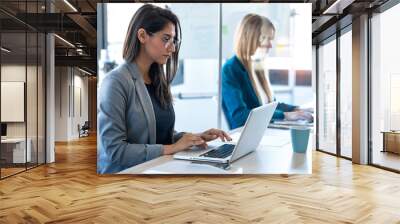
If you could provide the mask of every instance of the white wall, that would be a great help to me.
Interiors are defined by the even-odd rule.
[[[56,126],[55,139],[57,141],[67,141],[67,127],[68,107],[68,87],[69,83],[68,78],[68,67],[55,67],[55,87],[56,85],[55,92],[55,122]]]
[[[20,65],[1,65],[1,81],[11,81],[26,82],[25,78],[27,70],[28,74],[29,84],[30,87],[34,86],[34,88],[27,88],[27,106],[31,106],[30,107],[27,112],[28,128],[28,138],[30,133],[32,133],[31,129],[36,131],[36,122],[37,118],[36,111],[37,104],[36,93],[36,80],[31,80],[31,75],[34,74],[36,75],[36,67],[32,66],[27,66],[27,67]],[[26,122],[7,122],[7,137],[25,137],[25,130]],[[1,110],[7,110],[10,108],[1,108]]]
[[[73,91],[74,96],[71,96],[71,99],[75,99],[74,100],[73,104],[71,101],[71,104],[75,106],[72,109],[72,114],[71,126],[72,128],[70,134],[72,138],[77,138],[79,134],[78,131],[78,127],[77,129],[78,124],[83,125],[85,121],[88,121],[88,78],[86,77],[80,76],[84,74],[75,69],[74,72],[74,84],[73,82],[74,89],[74,93]]]
[[[26,67],[21,65],[2,65],[1,68],[1,81],[4,82],[11,81],[26,82],[25,78],[26,74]],[[23,122],[7,122],[7,133],[8,137],[25,137],[25,123]],[[33,67],[28,67],[28,72],[33,69],[31,68]],[[8,110],[8,108],[1,108],[1,110]],[[2,98],[4,97],[3,95]]]
[[[56,67],[56,77],[55,110],[56,128],[55,141],[67,141],[79,138],[78,128],[78,124],[83,125],[88,119],[88,78],[82,75],[85,75],[75,68],[69,67]],[[82,111],[80,112],[80,105]]]
[[[27,115],[26,121],[20,122],[7,122],[7,137],[12,138],[24,138],[25,134],[32,144],[29,146],[31,149],[32,161],[35,162],[38,157],[39,159],[38,163],[44,163],[44,136],[45,132],[44,127],[45,123],[44,112],[44,81],[43,79],[44,75],[41,66],[34,66],[28,65],[28,66],[17,64],[3,64],[1,67],[1,81],[8,82],[6,81],[15,82],[24,82],[26,85],[26,107],[25,105],[21,108],[21,112]],[[8,111],[13,109],[9,107],[0,109],[4,112],[13,113],[12,111]],[[2,95],[2,98],[7,96]],[[37,158],[37,152],[39,155]]]

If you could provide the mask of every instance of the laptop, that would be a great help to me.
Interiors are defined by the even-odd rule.
[[[248,117],[241,134],[236,144],[223,144],[217,147],[209,147],[206,149],[199,147],[193,147],[190,149],[173,154],[173,159],[178,159],[187,160],[220,163],[231,163],[248,154],[255,151],[261,141],[268,126],[271,120],[278,103],[274,102],[252,109]]]

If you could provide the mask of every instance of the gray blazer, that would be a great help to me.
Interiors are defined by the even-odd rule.
[[[98,147],[97,156],[98,160],[97,167],[97,172],[102,174],[107,173],[114,173],[163,155],[163,146],[156,143],[156,122],[152,102],[139,70],[135,63],[124,62],[119,66],[106,75],[102,82],[98,95],[98,134],[97,139]],[[174,131],[174,135],[172,136],[173,142],[177,141],[183,134]]]

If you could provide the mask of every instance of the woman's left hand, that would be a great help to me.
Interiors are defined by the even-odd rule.
[[[224,143],[227,139],[227,141],[231,141],[232,139],[227,133],[221,130],[212,128],[214,129],[210,129],[199,134],[202,139],[207,142],[210,141],[214,140],[218,138],[220,138]]]

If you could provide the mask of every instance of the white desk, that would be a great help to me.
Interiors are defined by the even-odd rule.
[[[27,158],[27,162],[31,162],[31,148],[32,142],[30,138],[27,138],[27,147],[25,152],[25,138],[7,138],[5,139],[1,139],[1,144],[3,145],[2,147],[6,146],[6,147],[10,146],[14,147],[10,149],[8,148],[2,148],[2,152],[4,152],[7,150],[12,150],[12,163],[25,163],[26,158]]]
[[[169,156],[163,156],[127,169],[118,173],[121,174],[311,174],[312,170],[312,134],[310,136],[307,153],[294,153],[292,150],[289,130],[268,129],[260,145],[257,150],[247,155],[232,163],[230,170],[226,170],[211,165],[182,160],[176,160]],[[231,134],[234,140],[236,140],[240,132],[238,131]]]

